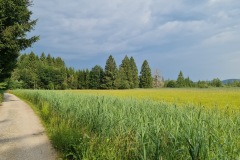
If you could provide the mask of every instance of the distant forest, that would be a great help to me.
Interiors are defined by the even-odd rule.
[[[21,88],[28,89],[58,89],[56,90],[65,89],[122,89],[145,88],[152,88],[153,79],[152,79],[151,70],[147,61],[145,60],[142,65],[141,71],[139,76],[137,67],[135,61],[133,57],[128,58],[126,55],[121,64],[118,68],[112,55],[110,55],[106,62],[105,69],[98,65],[94,66],[91,70],[87,69],[81,70],[76,70],[70,66],[70,68],[66,67],[65,63],[60,57],[54,58],[49,54],[46,56],[43,52],[40,57],[32,52],[29,54],[23,54],[18,58],[17,67],[14,71],[8,83],[9,87],[13,89]]]
[[[54,58],[50,54],[46,55],[43,53],[39,56],[32,52],[29,54],[23,54],[18,58],[17,67],[12,74],[11,78],[7,81],[8,88],[13,89],[48,89],[52,90],[77,89],[122,89],[145,88],[159,88],[163,87],[176,88],[197,87],[197,88],[220,87],[227,86],[236,87],[240,87],[240,81],[229,81],[229,83],[222,83],[222,81],[217,78],[210,81],[203,81],[193,82],[189,77],[185,78],[181,70],[179,74],[177,80],[164,80],[157,70],[153,74],[147,60],[144,61],[141,67],[140,74],[135,62],[134,58],[126,56],[122,61],[121,65],[118,67],[112,55],[108,56],[104,70],[100,65],[95,65],[92,69],[76,70],[74,68],[66,66],[64,61],[60,57]]]

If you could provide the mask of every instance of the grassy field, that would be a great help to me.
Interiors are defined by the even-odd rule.
[[[188,90],[183,89],[175,90],[138,90],[116,91],[44,91],[16,90],[12,92],[22,98],[34,104],[44,122],[51,140],[56,148],[62,153],[64,158],[69,159],[149,159],[192,159],[196,160],[201,159],[240,159],[240,108],[238,102],[235,98],[239,99],[239,90],[232,89]]]

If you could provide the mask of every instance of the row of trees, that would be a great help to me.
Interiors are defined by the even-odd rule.
[[[216,78],[210,81],[203,81],[199,80],[198,82],[193,82],[189,77],[185,78],[184,77],[182,72],[181,70],[176,81],[174,80],[168,80],[164,82],[164,86],[166,87],[173,88],[193,88],[191,87],[200,88],[217,87],[223,87],[225,85],[225,86],[236,87],[240,86],[240,82],[238,81],[232,83],[224,84],[222,82],[220,79]]]
[[[17,63],[17,67],[12,74],[12,76],[9,82],[9,86],[12,88],[42,89],[118,89],[145,88],[151,88],[153,84],[153,80],[151,70],[147,61],[145,60],[142,65],[140,76],[138,74],[138,69],[135,62],[134,58],[126,56],[122,61],[121,65],[118,68],[112,55],[110,55],[106,62],[105,69],[98,65],[94,66],[91,70],[86,69],[84,70],[74,70],[74,68],[68,68],[60,57],[54,58],[49,54],[46,56],[43,52],[40,57],[32,52],[29,54],[24,54],[20,56]]]
[[[225,84],[224,85],[220,79],[216,78],[211,81],[203,81],[193,82],[189,77],[185,78],[181,70],[179,74],[177,80],[168,80],[164,81],[160,75],[158,70],[154,73],[153,78],[148,62],[145,60],[142,65],[140,73],[140,77],[134,58],[126,56],[122,61],[121,65],[118,68],[112,55],[110,55],[106,62],[105,69],[98,65],[94,66],[91,70],[87,69],[81,70],[76,70],[73,68],[68,68],[60,57],[54,58],[49,54],[46,56],[43,52],[40,57],[31,52],[30,54],[24,54],[20,56],[17,63],[17,67],[12,74],[12,76],[8,83],[11,88],[43,89],[121,89],[144,88],[158,88],[162,87],[177,88],[190,88],[194,87],[197,88],[220,87],[226,86],[233,87],[240,87],[240,81],[234,81],[230,83]]]

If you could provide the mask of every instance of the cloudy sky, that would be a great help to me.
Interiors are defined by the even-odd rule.
[[[33,11],[33,17],[38,19],[37,25],[31,34],[36,35],[40,35],[41,40],[26,51],[33,51],[38,54],[44,52],[53,56],[59,56],[63,58],[67,65],[78,69],[91,68],[98,63],[104,68],[106,60],[111,53],[119,66],[125,55],[134,57],[140,71],[142,62],[147,59],[153,71],[158,69],[165,79],[176,79],[180,70],[182,70],[185,77],[189,76],[193,80],[210,80],[217,77],[221,79],[236,78],[240,78],[240,0],[131,0],[33,0],[34,5],[29,9]]]

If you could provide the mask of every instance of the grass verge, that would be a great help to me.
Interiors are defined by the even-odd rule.
[[[4,99],[4,91],[2,90],[0,90],[0,106],[3,101]]]

